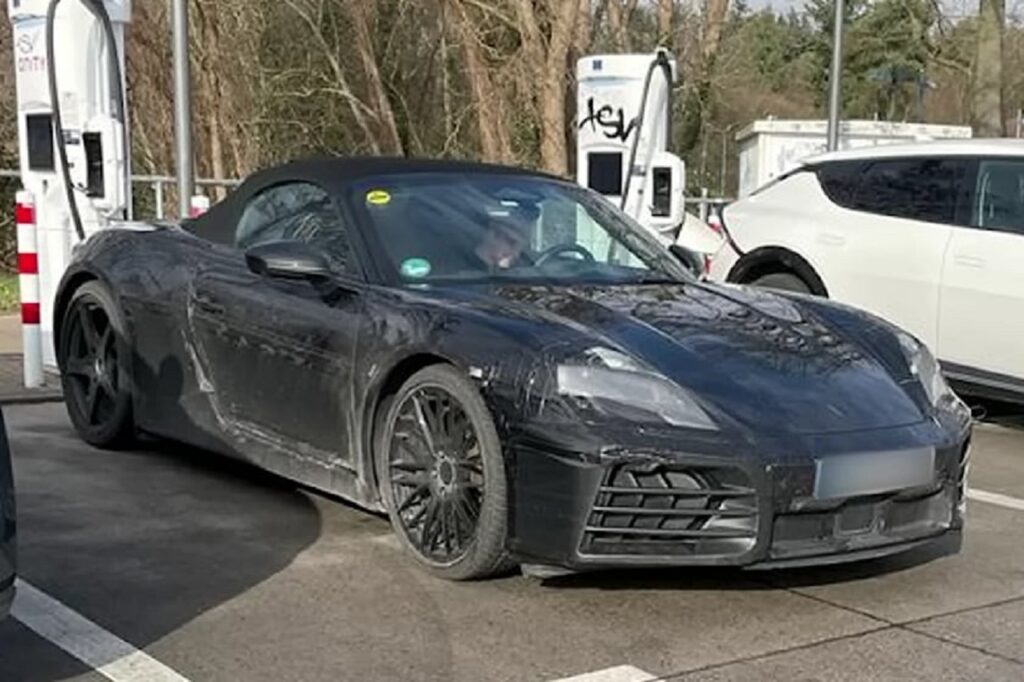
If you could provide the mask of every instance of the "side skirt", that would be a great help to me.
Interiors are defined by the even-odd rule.
[[[996,373],[989,372],[953,363],[941,362],[944,374],[958,392],[975,397],[1011,402],[1024,405],[1024,380]]]

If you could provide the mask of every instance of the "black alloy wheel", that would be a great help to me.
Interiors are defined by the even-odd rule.
[[[497,437],[490,415],[474,386],[452,367],[437,365],[418,372],[402,388],[389,408],[378,470],[383,495],[393,526],[405,545],[422,565],[441,577],[458,580],[485,577],[505,569],[506,510],[504,469]]]
[[[120,316],[107,290],[95,282],[89,282],[75,292],[64,316],[60,334],[59,357],[65,400],[69,415],[78,433],[89,443],[101,447],[113,447],[125,444],[132,434],[130,381],[128,375],[128,352]]]

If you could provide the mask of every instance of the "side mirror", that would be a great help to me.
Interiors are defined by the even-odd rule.
[[[246,250],[245,255],[247,266],[255,274],[275,278],[294,279],[323,280],[329,278],[332,274],[327,261],[323,255],[303,242],[291,240],[281,240],[256,245]]]
[[[684,247],[678,244],[673,244],[669,246],[669,250],[683,265],[688,271],[696,277],[700,278],[704,276],[704,263],[702,258],[699,254]]]

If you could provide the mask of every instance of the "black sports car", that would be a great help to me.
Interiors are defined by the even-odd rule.
[[[140,430],[242,458],[281,475],[386,514],[414,559],[438,575],[459,580],[490,575],[516,563],[565,568],[702,564],[782,566],[852,560],[888,554],[934,540],[955,551],[960,545],[970,413],[945,384],[929,351],[908,335],[869,315],[817,299],[699,283],[671,253],[601,197],[567,182],[533,172],[467,163],[384,159],[335,159],[294,163],[256,174],[206,215],[181,225],[102,231],[79,248],[57,298],[55,328],[68,410],[82,438],[100,447],[120,446]]]

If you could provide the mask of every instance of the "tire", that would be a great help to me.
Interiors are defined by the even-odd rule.
[[[796,293],[809,294],[813,293],[810,287],[803,279],[796,275],[791,273],[784,272],[782,273],[772,273],[758,278],[749,283],[753,286],[758,287],[792,292]]]
[[[514,565],[507,554],[507,484],[501,445],[490,413],[475,386],[455,368],[445,365],[433,365],[421,370],[408,379],[389,403],[375,452],[375,463],[381,496],[393,528],[408,554],[432,575],[450,580],[469,580],[486,578],[507,571]]]
[[[58,360],[67,411],[74,427],[82,439],[93,446],[109,449],[125,447],[133,441],[135,433],[133,420],[130,366],[131,350],[123,318],[109,290],[99,282],[92,281],[84,284],[74,292],[63,317],[58,347]]]

